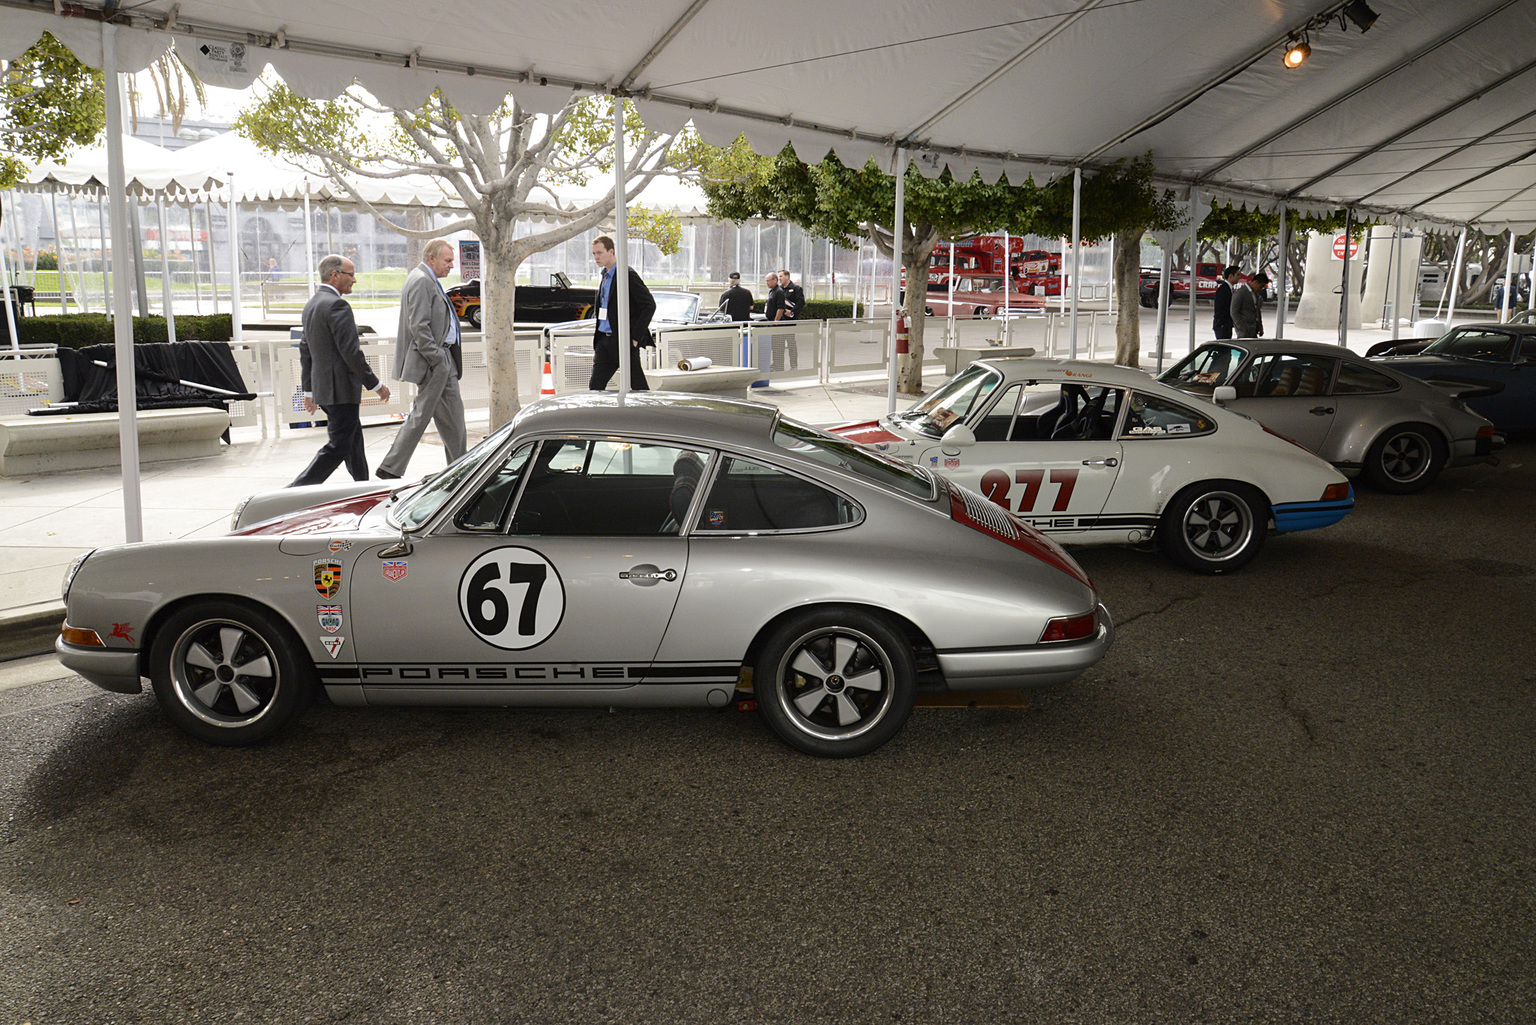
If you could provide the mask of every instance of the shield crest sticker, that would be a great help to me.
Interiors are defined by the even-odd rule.
[[[326,598],[334,598],[339,592],[342,580],[342,568],[341,563],[323,559],[313,561],[314,583],[317,593]]]
[[[317,611],[319,625],[329,633],[336,633],[343,624],[342,605],[319,605]]]

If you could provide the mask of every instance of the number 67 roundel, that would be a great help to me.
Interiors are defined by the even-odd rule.
[[[458,604],[462,617],[473,633],[491,645],[507,650],[523,650],[540,644],[555,632],[562,620],[565,605],[563,585],[553,565],[539,553],[528,548],[507,546],[483,553],[467,567],[459,584]]]

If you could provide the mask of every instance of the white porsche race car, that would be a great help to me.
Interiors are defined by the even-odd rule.
[[[974,489],[1063,544],[1134,543],[1156,538],[1173,559],[1198,572],[1219,573],[1237,570],[1255,555],[1267,535],[1332,525],[1353,510],[1354,496],[1349,482],[1325,461],[1240,413],[1194,399],[1134,369],[1086,362],[1004,357],[978,360],[909,410],[871,421],[834,427],[835,433],[936,471]]]

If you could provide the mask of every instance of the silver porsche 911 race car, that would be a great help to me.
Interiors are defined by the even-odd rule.
[[[1113,623],[1081,568],[1062,549],[1014,516],[959,485],[780,416],[775,406],[681,395],[589,393],[537,402],[434,478],[386,492],[367,482],[256,495],[237,508],[229,537],[98,548],[72,566],[63,584],[68,616],[56,649],[63,664],[105,689],[137,694],[146,675],[165,714],[187,732],[214,744],[249,744],[273,736],[323,688],[342,705],[590,706],[729,706],[749,675],[760,714],[784,741],[811,755],[851,756],[875,750],[903,726],[918,690],[1027,688],[1065,684],[1102,659],[1113,639]]]

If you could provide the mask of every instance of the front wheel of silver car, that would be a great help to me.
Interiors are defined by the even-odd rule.
[[[181,729],[206,742],[229,746],[251,745],[270,738],[308,704],[314,692],[314,674],[301,645],[286,625],[266,610],[231,602],[207,602],[178,611],[158,629],[151,653],[150,675],[157,700],[166,716]]]
[[[754,689],[759,710],[771,728],[784,741],[802,752],[823,757],[853,757],[873,752],[898,732],[909,716],[915,699],[916,669],[910,642],[882,618],[857,609],[827,609],[802,614],[781,625],[768,639],[754,668]]]
[[[1262,496],[1250,486],[1234,481],[1209,481],[1189,487],[1178,493],[1165,509],[1158,529],[1164,548],[1170,557],[1198,573],[1217,574],[1235,571],[1251,560],[1262,544],[1267,532],[1268,506]]]
[[[1425,424],[1405,424],[1391,428],[1374,442],[1368,452],[1363,471],[1365,477],[1376,489],[1395,494],[1406,494],[1426,489],[1437,477],[1448,456],[1445,444],[1436,430]]]

